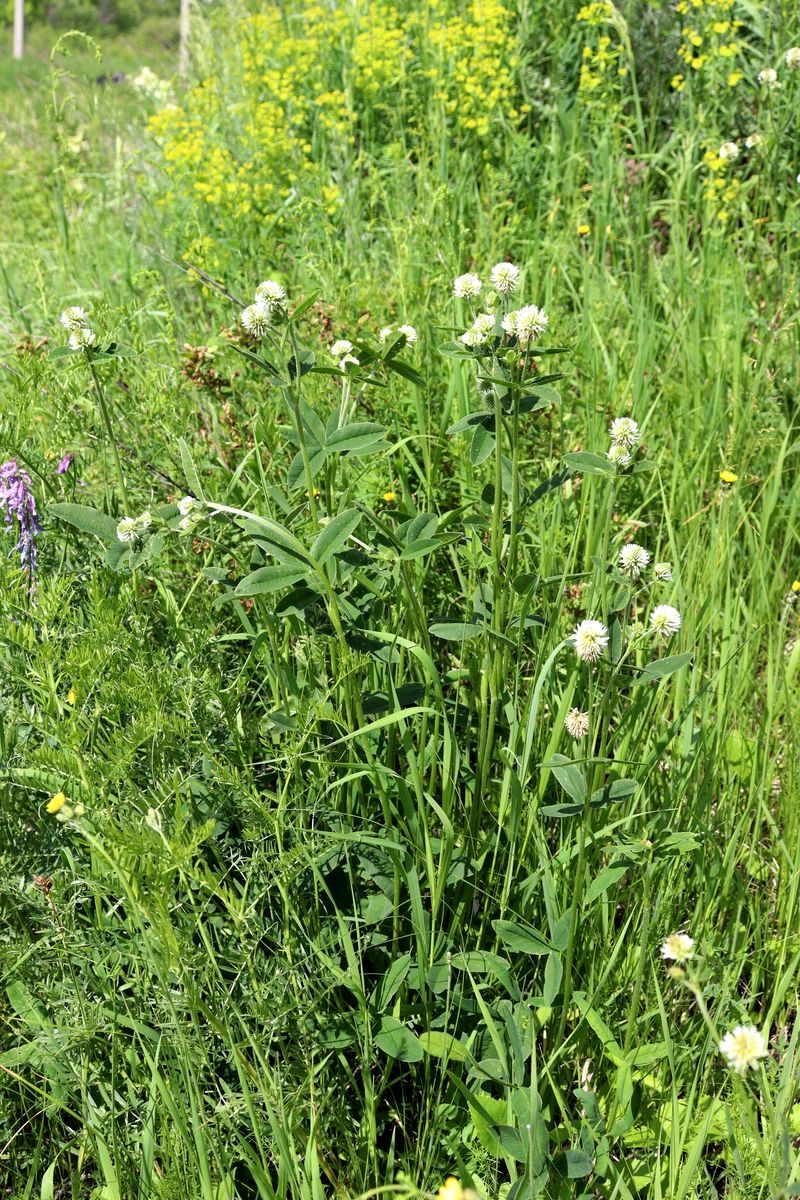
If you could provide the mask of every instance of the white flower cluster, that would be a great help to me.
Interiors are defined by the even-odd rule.
[[[182,532],[189,533],[193,531],[197,524],[201,521],[203,516],[204,506],[194,498],[187,495],[178,502],[178,508],[181,518],[178,527]]]
[[[72,350],[88,350],[95,342],[95,333],[88,324],[88,314],[81,306],[70,306],[60,314],[60,323],[69,333],[68,344]]]
[[[408,346],[414,345],[418,339],[418,334],[415,328],[408,324],[402,324],[397,326],[388,326],[381,328],[379,335],[381,344],[384,344],[392,338],[400,334],[404,335]]]
[[[505,312],[500,323],[503,333],[510,338],[515,338],[520,346],[526,347],[540,337],[547,327],[549,318],[544,310],[535,305],[530,305]],[[490,271],[490,282],[494,292],[487,298],[486,307],[491,310],[517,289],[521,271],[515,264],[508,262],[499,262]],[[487,311],[476,315],[471,326],[460,337],[461,342],[471,348],[485,344],[496,331],[496,318],[493,311]],[[456,298],[472,300],[480,296],[484,285],[477,275],[468,273],[454,279],[453,292]]]
[[[608,460],[614,465],[619,467],[628,465],[632,459],[631,451],[638,445],[640,438],[639,426],[634,419],[626,417],[617,417],[611,423],[609,431],[611,438],[611,445],[607,453]]]
[[[340,370],[344,370],[348,364],[359,366],[359,360],[356,356],[352,354],[353,344],[347,339],[339,339],[330,346],[330,352],[332,356],[337,362]]]
[[[259,340],[265,336],[269,328],[278,323],[284,317],[286,309],[286,292],[282,285],[274,280],[266,280],[259,284],[255,292],[254,302],[243,309],[240,318],[242,326],[249,335]]]
[[[800,70],[800,46],[795,46],[788,49],[785,54],[785,62],[788,69],[793,70]]]
[[[495,329],[495,316],[490,313],[482,313],[476,317],[471,327],[461,335],[461,341],[467,346],[472,347],[484,344]]]
[[[739,156],[739,148],[736,142],[731,141],[727,141],[721,144],[717,152],[719,158],[724,162],[732,162]]]
[[[775,90],[781,87],[777,72],[773,67],[768,67],[761,70],[758,75],[758,81],[761,85],[769,90]]]
[[[140,70],[131,80],[132,86],[142,94],[155,100],[160,104],[164,104],[171,98],[172,90],[169,81],[160,77],[147,66],[143,66]]]
[[[507,313],[502,320],[502,326],[507,335],[516,337],[520,345],[527,346],[540,337],[547,327],[549,320],[547,313],[535,305],[529,305]]]
[[[149,511],[145,511],[137,517],[123,517],[118,523],[116,527],[117,538],[122,542],[132,544],[140,540],[148,531],[152,524],[152,516]]]

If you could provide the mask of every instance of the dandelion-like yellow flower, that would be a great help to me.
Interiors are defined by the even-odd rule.
[[[395,492],[390,490],[385,492],[382,497],[385,503],[389,504],[395,502],[397,497]]]
[[[465,1195],[465,1191],[457,1178],[451,1176],[446,1179],[444,1184],[439,1189],[437,1195],[438,1200],[464,1200]]]
[[[57,814],[67,804],[67,797],[61,790],[53,795],[45,807],[48,814],[53,815]]]
[[[794,593],[800,593],[800,580],[793,580],[791,587],[791,591]]]
[[[722,483],[728,485],[734,485],[738,480],[738,475],[730,470],[726,469],[719,472],[719,477]]]
[[[591,231],[591,227],[587,224],[579,224],[577,227],[577,233],[581,236],[588,235]]]
[[[76,702],[77,696],[75,689],[71,687],[67,695],[67,701],[69,704],[74,706]]]

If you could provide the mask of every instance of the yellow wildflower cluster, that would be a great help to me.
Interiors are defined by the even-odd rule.
[[[382,124],[371,119],[374,112],[403,123],[407,136],[421,126],[432,99],[442,104],[449,127],[463,134],[486,138],[497,118],[518,119],[525,106],[516,104],[516,28],[513,8],[502,0],[474,0],[459,8],[450,0],[431,0],[430,6],[410,13],[402,0],[375,0],[366,13],[352,0],[337,5],[313,3],[293,9],[280,6],[248,17],[221,36],[232,40],[220,62],[236,63],[233,71],[223,66],[186,92],[181,105],[167,105],[150,120],[149,128],[160,144],[165,164],[176,184],[167,201],[182,193],[204,207],[221,224],[228,218],[280,221],[286,208],[299,200],[333,212],[341,200],[332,164],[341,158],[336,149],[354,141],[357,128],[367,137],[383,137]]]
[[[529,106],[516,104],[515,75],[519,62],[513,13],[501,0],[473,0],[459,13],[431,26],[428,36],[430,45],[436,53],[436,62],[427,72],[434,82],[434,98],[443,104],[446,113],[457,129],[472,132],[480,138],[487,137],[497,114],[503,114],[514,122]]]
[[[744,23],[732,15],[736,0],[680,0],[676,8],[682,22],[681,41],[677,53],[683,64],[683,70],[676,73],[672,80],[672,87],[679,92],[685,88],[688,75],[703,71],[717,82],[723,81],[729,87],[735,87],[744,77],[738,61],[743,49],[738,35]]]
[[[741,185],[738,177],[729,175],[733,160],[722,155],[715,149],[708,149],[703,155],[703,163],[707,171],[704,187],[704,193],[710,218],[724,225],[730,219],[730,208],[738,201]]]
[[[628,68],[624,58],[621,44],[608,33],[591,35],[583,47],[579,81],[579,95],[588,107],[607,112],[609,105],[617,105],[620,99],[620,83],[628,74]],[[614,5],[606,0],[596,0],[578,10],[577,20],[591,29],[610,25],[614,30],[617,15]]]

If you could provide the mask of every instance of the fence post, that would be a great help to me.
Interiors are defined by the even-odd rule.
[[[13,57],[16,59],[22,59],[24,50],[24,0],[14,0],[13,43]]]
[[[190,21],[190,5],[189,0],[180,0],[179,39],[179,75],[184,82],[188,81],[189,65],[189,43]]]

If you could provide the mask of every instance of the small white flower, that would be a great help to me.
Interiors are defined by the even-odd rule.
[[[200,516],[198,513],[192,512],[183,517],[179,522],[178,527],[181,532],[191,532],[199,522]]]
[[[136,533],[140,535],[148,530],[152,524],[152,514],[148,511],[144,511],[135,519]]]
[[[88,314],[81,306],[72,306],[65,309],[60,315],[60,322],[64,328],[71,332],[84,325],[88,320]]]
[[[578,657],[582,660],[588,662],[595,662],[600,658],[604,649],[608,644],[609,639],[607,627],[601,622],[590,618],[579,623],[571,635],[571,639]]]
[[[380,329],[379,334],[380,342],[383,344],[387,342],[394,332],[394,326],[388,326]]]
[[[493,314],[487,313],[482,313],[477,316],[470,329],[465,332],[461,337],[462,342],[469,346],[479,345],[485,343],[494,330],[495,318]]]
[[[470,298],[477,297],[480,293],[482,289],[482,283],[480,279],[477,275],[471,273],[467,273],[460,276],[454,280],[453,291],[456,298]]]
[[[352,351],[353,343],[346,339],[338,339],[330,348],[330,352],[333,358],[338,360]]]
[[[123,517],[118,523],[116,527],[116,532],[118,540],[125,543],[131,543],[138,540],[139,534],[136,518],[128,517]]]
[[[506,262],[495,264],[491,271],[490,280],[493,287],[502,294],[509,294],[516,290],[520,272],[516,265]]]
[[[622,443],[613,443],[606,454],[608,459],[614,466],[624,466],[629,464],[631,460],[631,454]]]
[[[789,48],[785,54],[785,62],[787,67],[791,70],[800,70],[800,46]]]
[[[613,419],[609,431],[612,441],[629,449],[635,447],[640,439],[639,427],[636,421],[628,417],[621,417]]]
[[[194,497],[187,495],[178,501],[178,509],[181,516],[184,517],[188,516],[194,511],[197,506],[197,502]]]
[[[729,1066],[738,1073],[744,1074],[748,1068],[756,1069],[759,1059],[768,1056],[768,1050],[766,1042],[761,1032],[753,1026],[746,1026],[740,1025],[735,1028],[722,1039],[719,1045],[720,1051],[727,1061]]]
[[[263,338],[271,324],[272,312],[272,305],[263,300],[259,299],[247,307],[241,312],[241,323],[246,332],[255,338]]]
[[[719,146],[718,153],[718,157],[724,162],[732,162],[739,156],[739,149],[737,143],[730,141],[726,141]]]
[[[585,737],[589,730],[590,721],[588,712],[583,711],[576,707],[573,707],[566,716],[564,721],[565,727],[570,736],[577,741]]]
[[[95,340],[95,332],[87,326],[80,325],[71,330],[68,341],[71,349],[76,350],[86,350],[94,344]]]
[[[619,566],[622,573],[629,575],[632,580],[637,580],[650,561],[650,553],[643,547],[635,543],[631,543],[622,547],[619,557]]]
[[[669,605],[659,605],[652,612],[650,618],[651,627],[655,633],[667,639],[679,631],[681,627],[681,617],[679,611]]]
[[[545,330],[549,322],[549,318],[546,312],[535,305],[529,305],[509,313],[502,319],[502,327],[509,336],[516,336],[520,344],[524,346],[537,339]]]
[[[780,84],[778,80],[777,72],[774,68],[768,67],[761,70],[758,75],[758,82],[763,86],[771,90],[779,88]]]
[[[655,578],[661,582],[670,582],[673,577],[671,563],[667,562],[656,562],[653,567],[653,571]]]
[[[398,327],[398,332],[405,335],[407,345],[413,345],[418,339],[418,335],[416,329],[412,326],[408,324],[403,324]]]
[[[255,297],[256,301],[262,300],[271,306],[276,307],[281,307],[284,303],[286,299],[286,292],[282,285],[276,281],[272,280],[265,280],[258,285],[255,292]]]
[[[751,149],[761,145],[763,139],[761,134],[755,130],[745,138],[745,144],[746,148]]]
[[[346,354],[339,360],[338,365],[340,370],[344,371],[348,364],[358,366],[359,364],[359,359],[355,356],[351,354]]]
[[[675,932],[667,937],[661,948],[661,954],[664,959],[674,960],[679,963],[683,963],[694,956],[694,939],[685,933]]]

